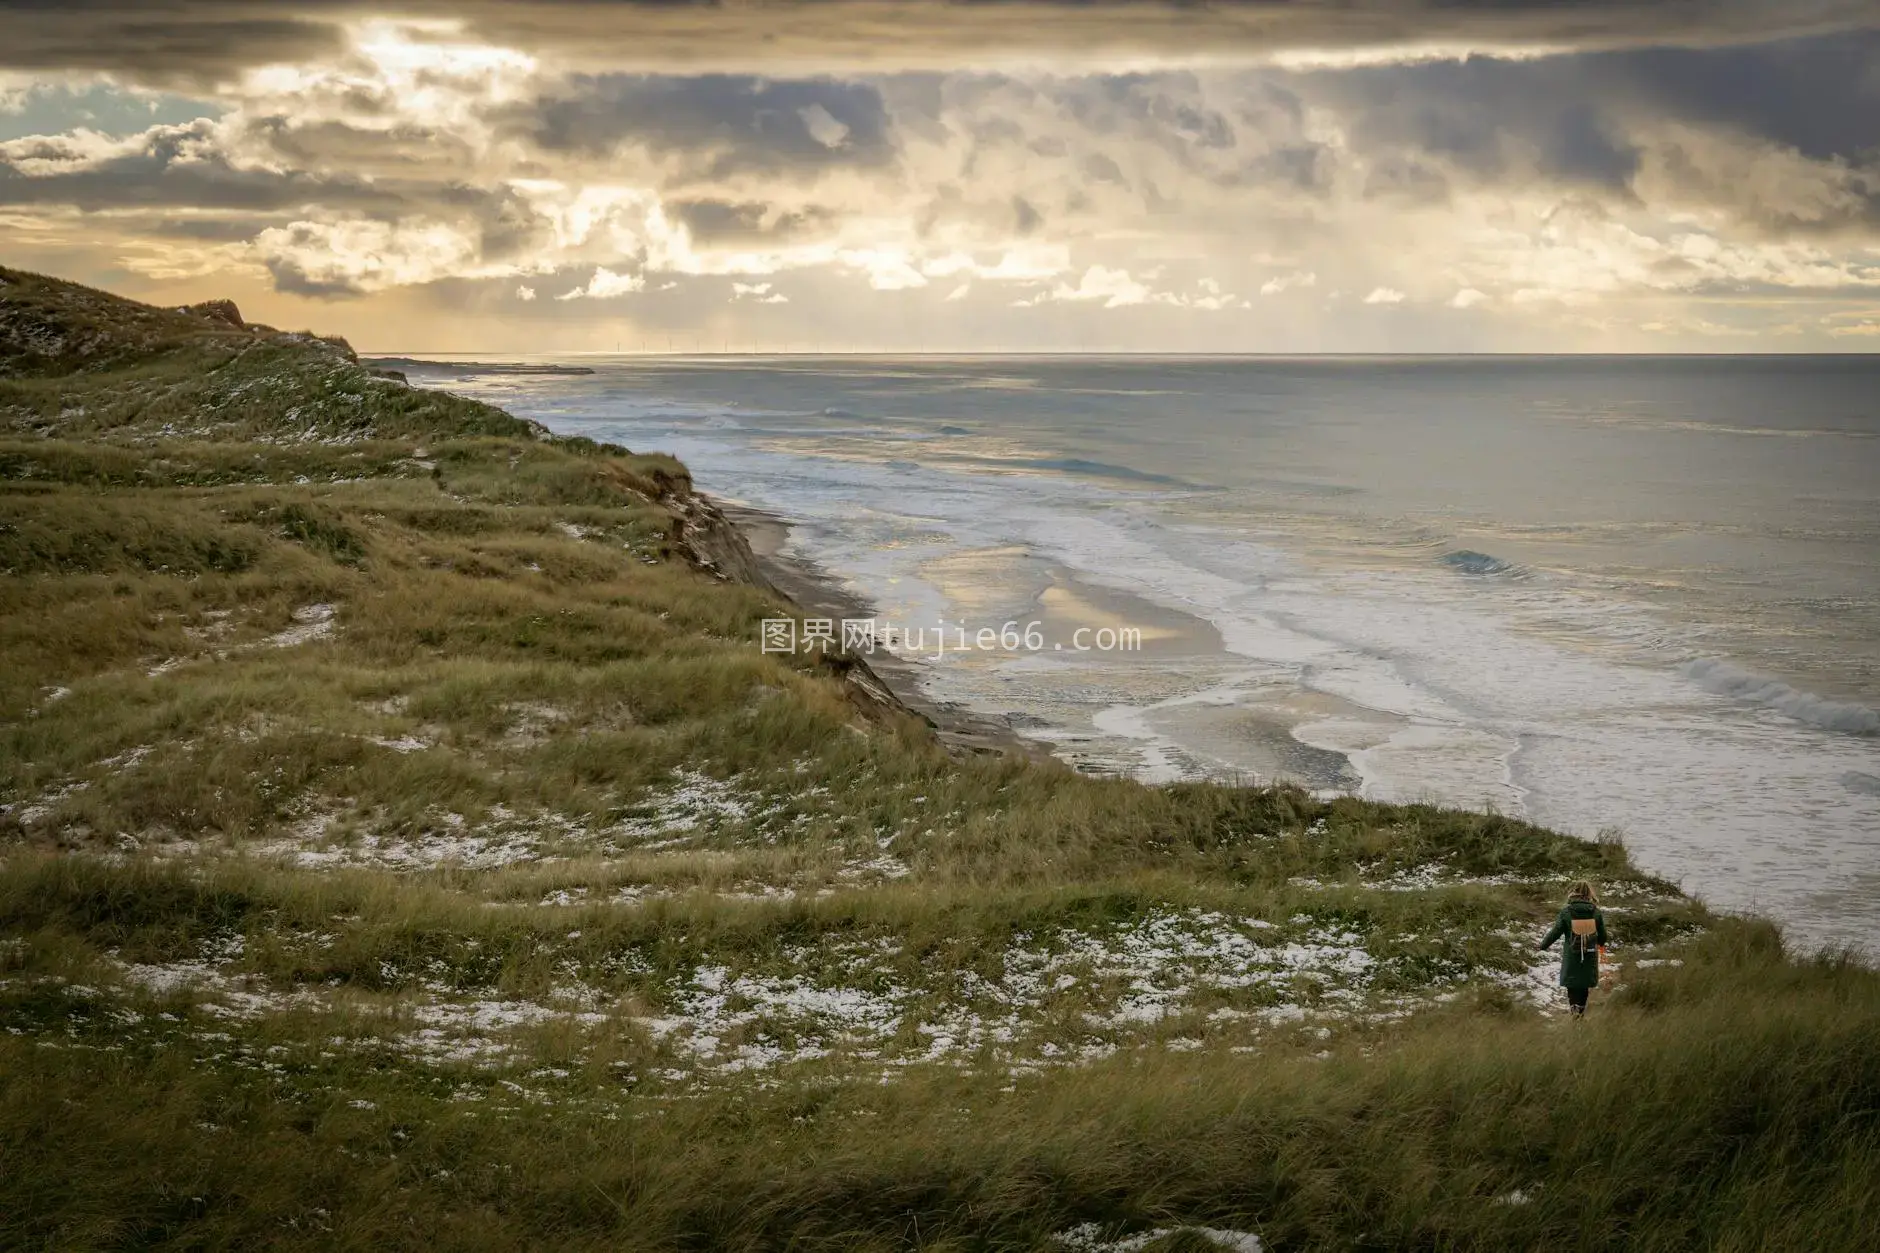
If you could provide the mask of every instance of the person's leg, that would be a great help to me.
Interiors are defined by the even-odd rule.
[[[1584,988],[1568,988],[1568,995],[1571,1011],[1574,1015],[1579,1016],[1585,1013],[1590,989]]]

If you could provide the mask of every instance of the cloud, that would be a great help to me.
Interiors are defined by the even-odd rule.
[[[652,7],[462,4],[453,18],[414,0],[389,22],[314,0],[294,18],[336,34],[259,66],[214,60],[198,117],[168,113],[146,125],[138,93],[122,86],[33,93],[29,122],[47,133],[0,140],[0,222],[13,238],[149,275],[257,274],[288,296],[375,298],[406,288],[458,316],[519,316],[523,290],[562,294],[529,305],[530,324],[581,321],[575,302],[678,284],[670,297],[622,303],[621,317],[736,321],[787,277],[794,317],[813,327],[944,343],[947,328],[1021,347],[1040,336],[1077,344],[1218,325],[1221,344],[1333,346],[1393,324],[1392,346],[1615,337],[1648,321],[1683,339],[1792,325],[1817,345],[1854,343],[1859,318],[1825,322],[1880,286],[1880,34],[1850,29],[1847,7],[1729,4],[1703,29],[1696,5],[1478,5],[1058,5],[943,5],[948,17],[983,38],[1030,13],[1038,30],[995,45],[1010,56],[965,58],[963,34],[910,44],[938,19],[904,5],[798,5],[767,46],[732,18],[771,22],[768,7],[674,4]],[[141,5],[142,21],[193,27],[255,17],[256,5]],[[1342,319],[1306,291],[1419,304],[1419,318]],[[62,27],[59,12],[12,6],[28,41]],[[109,42],[132,8],[78,1]],[[137,80],[141,70],[72,69],[68,84]],[[1732,42],[1839,26],[1833,37]],[[893,45],[845,43],[896,23]],[[843,49],[891,58],[863,72]],[[646,48],[681,48],[648,73]],[[930,69],[896,70],[902,51]]]
[[[833,149],[842,147],[850,133],[850,127],[838,119],[821,103],[813,103],[798,110],[798,114],[810,136],[825,147]]]
[[[1660,48],[1522,60],[1485,58],[1290,76],[1287,85],[1317,107],[1344,119],[1351,154],[1369,167],[1368,195],[1452,203],[1458,188],[1544,187],[1600,197],[1615,206],[1638,205],[1709,214],[1767,235],[1871,229],[1880,223],[1880,80],[1869,71],[1880,53],[1880,27],[1836,37],[1723,49]]]
[[[282,290],[319,297],[356,296],[395,287],[461,276],[498,277],[516,272],[510,267],[480,262],[474,238],[443,222],[418,220],[391,223],[362,219],[301,220],[261,231],[254,241],[256,252]]]
[[[515,293],[517,299],[525,303],[535,301],[537,297],[537,292],[535,288],[525,284],[517,285]]]
[[[744,300],[761,304],[775,304],[788,303],[788,297],[773,290],[772,284],[766,282],[750,284],[734,282],[732,286],[734,300]]]
[[[834,167],[879,165],[891,159],[895,149],[889,118],[878,90],[869,84],[823,79],[775,80],[760,77],[716,74],[688,77],[607,74],[577,76],[544,86],[542,95],[498,110],[494,120],[500,132],[549,152],[608,157],[630,149],[673,163],[690,176],[708,182],[754,173],[807,174]]]
[[[851,69],[951,69],[968,62],[1134,64],[1201,57],[1250,63],[1345,66],[1494,49],[1590,49],[1766,41],[1872,25],[1871,5],[1861,0],[1734,0],[1728,3],[1508,0],[1464,5],[1435,0],[1359,0],[1344,4],[1278,4],[1268,0],[1221,0],[1203,7],[1172,0],[1012,0],[967,6],[916,0],[808,0],[788,5],[726,5],[697,0],[540,0],[524,5],[492,0],[402,0],[400,15],[430,22],[466,41],[519,48],[561,63],[586,67],[767,72],[780,65]],[[359,19],[356,5],[335,0],[303,0],[288,17],[274,0],[76,0],[54,6],[30,0],[9,0],[0,6],[7,28],[0,63],[35,70],[95,70],[155,82],[227,82],[247,67],[312,60],[336,52]]]
[[[1219,281],[1205,277],[1197,281],[1198,294],[1189,295],[1175,295],[1168,302],[1202,311],[1215,312],[1236,309],[1247,309],[1253,307],[1250,301],[1223,289]]]
[[[1157,305],[1211,312],[1251,307],[1250,302],[1223,289],[1217,280],[1204,277],[1196,282],[1197,291],[1190,293],[1155,289],[1128,272],[1099,265],[1093,265],[1085,269],[1075,285],[1061,282],[1049,289],[1013,302],[1014,307],[1026,308],[1054,302],[1095,304],[1104,309],[1119,309],[1134,306]],[[1154,278],[1155,274],[1145,274],[1143,278]]]
[[[1064,302],[1099,302],[1104,309],[1145,303],[1153,294],[1150,288],[1130,276],[1129,272],[1100,265],[1092,265],[1085,270],[1075,285],[1061,283],[1048,291],[1016,302],[1020,307],[1055,301]]]
[[[68,204],[93,211],[130,205],[172,205],[222,209],[279,210],[316,202],[331,206],[392,208],[397,196],[340,171],[315,173],[242,162],[233,155],[223,123],[207,118],[183,125],[160,125],[127,137],[108,136],[82,128],[51,136],[31,136],[0,143],[0,203]]]
[[[826,234],[836,223],[839,213],[830,207],[811,205],[788,207],[773,202],[753,201],[734,202],[720,199],[702,198],[666,202],[665,211],[688,231],[694,241],[711,244],[787,241]]]
[[[605,267],[597,267],[588,283],[557,296],[558,302],[579,299],[609,299],[643,290],[645,286],[644,274],[618,273]]]
[[[0,65],[42,73],[57,70],[93,70],[119,74],[143,83],[184,86],[228,81],[249,67],[279,62],[302,61],[336,53],[344,44],[344,34],[332,17],[313,12],[283,17],[278,6],[252,0],[245,3],[165,4],[78,0],[53,6],[28,0],[6,0],[0,7],[7,37],[0,41]]]
[[[1316,273],[1309,271],[1300,271],[1273,277],[1264,282],[1259,289],[1262,296],[1273,296],[1295,288],[1311,288],[1317,283]]]
[[[890,248],[858,248],[841,250],[837,255],[841,265],[868,275],[869,286],[878,291],[895,291],[924,287],[928,284],[929,279],[914,266],[906,250]]]

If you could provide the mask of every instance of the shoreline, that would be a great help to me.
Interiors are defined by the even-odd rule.
[[[1023,734],[1007,721],[968,702],[935,700],[923,687],[923,662],[879,648],[865,656],[865,666],[907,710],[926,721],[947,744],[975,752],[998,751],[1055,763],[1076,772],[1142,779],[1141,771],[1111,754],[1091,753],[1086,743],[1107,737],[1143,745],[1144,751],[1170,751],[1187,763],[1178,777],[1247,777],[1262,785],[1289,783],[1315,791],[1345,792],[1361,782],[1348,752],[1324,749],[1296,738],[1295,730],[1310,719],[1300,707],[1313,701],[1296,697],[1219,710],[1201,702],[1192,709],[1168,709],[1153,695],[1096,712],[1097,726],[1077,731],[1053,719],[1050,738]],[[1063,635],[1075,624],[1119,622],[1149,623],[1150,653],[1205,658],[1231,672],[1248,664],[1228,653],[1216,629],[1205,620],[1086,580],[1053,562],[1043,573],[1030,609]],[[754,573],[810,616],[840,618],[880,617],[880,607],[788,544],[794,523],[763,507],[711,498],[712,506],[742,538]],[[1221,729],[1233,743],[1209,745],[1207,733],[1181,737],[1168,728],[1128,730],[1104,727],[1105,716],[1120,713],[1140,718],[1157,711],[1183,724],[1229,717],[1236,727]],[[1345,705],[1319,696],[1316,705]]]
[[[1002,718],[964,701],[938,701],[924,689],[922,661],[879,648],[858,660],[905,710],[926,721],[946,744],[961,751],[1010,753],[1084,773],[1145,780],[1139,770],[1110,755],[1090,753],[1086,742],[1107,736],[1173,753],[1189,764],[1178,777],[1249,777],[1259,785],[1293,784],[1314,791],[1343,792],[1360,782],[1349,753],[1310,745],[1293,734],[1305,718],[1294,699],[1235,708],[1242,724],[1230,745],[1191,744],[1163,729],[1130,731],[1103,728],[1105,714],[1143,715],[1159,710],[1185,723],[1223,712],[1201,705],[1192,710],[1166,710],[1155,697],[1097,712],[1097,727],[1085,732],[1051,722],[1058,734],[1049,738],[1024,734]],[[701,495],[742,540],[746,553],[729,574],[762,581],[811,617],[879,618],[880,607],[808,557],[788,547],[794,523],[767,508]],[[1153,651],[1207,658],[1232,670],[1246,666],[1227,652],[1217,630],[1207,621],[1080,578],[1054,562],[1044,574],[1031,609],[1065,633],[1072,623],[1149,622]],[[1229,763],[1250,755],[1257,760],[1251,767]]]
[[[806,615],[836,619],[877,617],[879,609],[811,560],[787,549],[793,522],[760,507],[713,498],[712,504],[742,537],[760,573],[773,589]],[[1023,736],[1003,722],[955,703],[936,701],[921,688],[919,664],[883,648],[858,659],[908,712],[926,722],[949,749],[964,754],[1012,755],[1071,768],[1054,754],[1051,742]]]

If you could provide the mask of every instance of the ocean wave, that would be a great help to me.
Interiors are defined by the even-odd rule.
[[[1871,796],[1880,796],[1880,776],[1857,771],[1849,771],[1840,776],[1840,783],[1850,791]]]
[[[1516,575],[1524,573],[1523,567],[1480,552],[1464,549],[1446,552],[1436,559],[1441,564],[1460,573],[1475,575]]]
[[[1880,735],[1880,712],[1856,703],[1832,700],[1799,690],[1777,680],[1743,670],[1723,660],[1712,658],[1695,658],[1680,666],[1680,672],[1710,692],[1766,706],[1797,720],[1827,730],[1858,735]]]
[[[1176,477],[1137,470],[1130,467],[1079,458],[978,458],[979,463],[996,469],[1046,471],[1085,477],[1102,478],[1199,490],[1198,485]]]

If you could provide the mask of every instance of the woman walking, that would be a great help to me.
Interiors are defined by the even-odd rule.
[[[1567,901],[1539,947],[1545,952],[1557,939],[1565,938],[1561,959],[1559,982],[1567,991],[1571,1011],[1576,1018],[1584,1015],[1590,990],[1599,983],[1599,957],[1608,940],[1603,913],[1598,907],[1592,884],[1583,879],[1571,887]]]

